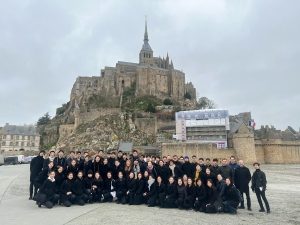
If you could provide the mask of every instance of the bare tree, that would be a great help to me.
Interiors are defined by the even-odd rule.
[[[212,100],[208,99],[207,97],[203,96],[204,97],[200,97],[197,102],[196,107],[198,109],[213,109],[217,108],[217,104]]]

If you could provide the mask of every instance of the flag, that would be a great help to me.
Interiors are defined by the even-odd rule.
[[[257,124],[253,121],[248,121],[248,126],[250,126],[255,127],[256,125]]]

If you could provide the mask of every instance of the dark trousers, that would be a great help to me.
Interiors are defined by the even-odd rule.
[[[206,211],[204,212],[209,213],[217,213],[217,212],[214,205],[212,204],[211,204],[206,207]]]
[[[69,207],[73,204],[74,204],[76,197],[75,195],[71,194],[70,194],[69,198],[67,198],[69,199],[61,203],[65,206],[68,207]]]
[[[175,201],[175,203],[179,208],[183,208],[184,206],[184,198],[180,197]]]
[[[134,202],[134,196],[135,194],[133,192],[129,192],[126,196],[126,200],[128,204],[129,202],[129,205],[132,205]]]
[[[50,209],[51,208],[56,204],[60,196],[58,194],[54,194],[53,196],[45,201],[43,205],[48,208]]]
[[[33,196],[33,191],[35,196],[37,193],[37,189],[38,188],[34,187],[34,183],[32,182],[30,182],[30,189],[29,187],[30,195],[31,199]]]
[[[247,207],[250,208],[251,208],[251,202],[250,197],[249,190],[248,188],[245,192],[241,192],[240,190],[242,197],[245,193],[247,200]],[[244,197],[242,203],[241,201],[241,206],[244,207]]]
[[[269,204],[267,200],[265,195],[265,191],[260,191],[260,189],[259,188],[255,188],[255,191],[257,198],[259,204],[261,209],[265,209],[264,208],[261,198],[262,198],[266,206],[266,209],[269,210],[270,210]]]
[[[126,195],[121,191],[116,191],[116,193],[117,201],[123,204],[126,204]]]
[[[205,211],[205,207],[206,203],[205,201],[197,201],[199,200],[195,201],[195,206],[197,211],[198,209],[200,212],[204,212]]]
[[[164,207],[164,205],[165,193],[159,193],[156,200],[156,205],[161,205],[159,206]]]

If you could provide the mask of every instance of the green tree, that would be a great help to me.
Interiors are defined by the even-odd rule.
[[[46,113],[46,114],[38,119],[37,125],[45,125],[50,123],[51,121],[51,115],[50,117],[49,112]]]
[[[164,100],[163,103],[165,105],[173,105],[173,102],[168,98]]]
[[[216,103],[212,100],[208,99],[209,98],[202,96],[204,97],[200,97],[197,102],[196,104],[196,108],[199,109],[213,109],[217,108],[217,104],[214,104]]]
[[[154,103],[149,103],[145,111],[147,112],[156,113],[156,110],[153,104]]]
[[[186,92],[184,96],[184,98],[189,99],[191,99],[191,94],[188,92]]]

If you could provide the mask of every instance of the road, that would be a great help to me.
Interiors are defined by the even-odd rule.
[[[34,201],[28,200],[29,194],[29,165],[17,165],[13,166],[0,166],[0,224],[10,225],[13,224],[43,224],[47,225],[74,224],[85,224],[89,225],[96,224],[131,224],[141,223],[149,225],[156,224],[170,224],[174,225],[179,224],[228,224],[232,225],[239,224],[262,224],[266,225],[283,224],[300,224],[300,165],[262,165],[261,169],[266,172],[268,182],[266,194],[270,204],[272,214],[258,213],[259,208],[255,194],[251,193],[252,212],[245,210],[238,210],[238,215],[217,214],[219,215],[209,215],[197,212],[193,212],[181,211],[177,209],[169,209],[149,208],[145,206],[139,206],[117,205],[116,203],[94,204],[88,204],[82,207],[74,205],[69,208],[62,206],[56,206],[52,209],[38,208]]]

